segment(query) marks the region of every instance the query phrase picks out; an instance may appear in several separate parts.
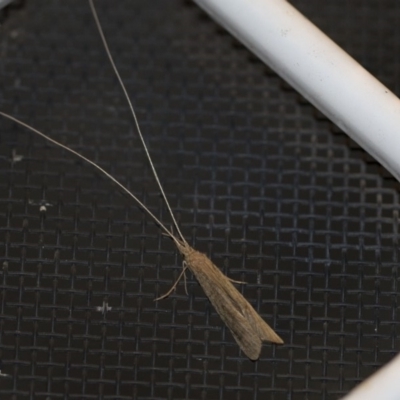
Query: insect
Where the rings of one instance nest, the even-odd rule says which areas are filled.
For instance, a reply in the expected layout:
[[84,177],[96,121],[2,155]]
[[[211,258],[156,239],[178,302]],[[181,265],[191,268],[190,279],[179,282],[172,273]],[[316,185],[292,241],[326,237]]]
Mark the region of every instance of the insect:
[[254,360],[259,358],[263,341],[268,341],[279,344],[284,343],[281,339],[268,324],[264,321],[250,304],[233,285],[230,279],[225,276],[206,255],[199,252],[190,246],[182,234],[166,195],[163,189],[142,134],[132,103],[117,69],[110,51],[94,6],[93,0],[89,0],[89,4],[104,47],[113,69],[129,105],[137,131],[151,168],[172,220],[176,233],[169,229],[130,191],[110,174],[94,162],[88,159],[74,150],[60,143],[41,132],[8,114],[0,111],[0,115],[31,131],[57,146],[62,148],[78,157],[94,167],[118,186],[124,192],[130,196],[161,228],[166,236],[172,239],[184,259],[182,271],[178,279],[167,293],[156,300],[166,297],[175,289],[179,281],[188,269],[194,274],[212,304],[232,334],[241,349],[249,359]]

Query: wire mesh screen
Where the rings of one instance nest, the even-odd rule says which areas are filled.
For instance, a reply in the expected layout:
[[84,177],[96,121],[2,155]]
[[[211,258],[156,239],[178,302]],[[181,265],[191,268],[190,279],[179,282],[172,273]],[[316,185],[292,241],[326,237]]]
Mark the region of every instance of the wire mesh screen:
[[[131,97],[160,177],[187,241],[206,254],[231,278],[247,284],[236,286],[285,341],[283,347],[265,343],[259,360],[251,363],[240,350],[192,275],[187,276],[187,295],[182,282],[167,300],[153,301],[169,289],[181,271],[182,261],[170,239],[111,182],[77,159],[9,121],[1,119],[0,219],[2,258],[0,277],[0,393],[2,399],[311,399],[338,399],[394,356],[398,349],[398,245],[399,201],[396,183],[371,159],[238,43],[189,1],[99,1],[95,2],[111,49]],[[19,9],[10,9],[1,32],[1,108],[93,159],[134,192],[164,223],[172,224],[136,135],[129,111],[105,55],[86,1],[34,0]],[[319,1],[297,0],[292,2],[383,82],[399,94],[400,4],[395,0]]]

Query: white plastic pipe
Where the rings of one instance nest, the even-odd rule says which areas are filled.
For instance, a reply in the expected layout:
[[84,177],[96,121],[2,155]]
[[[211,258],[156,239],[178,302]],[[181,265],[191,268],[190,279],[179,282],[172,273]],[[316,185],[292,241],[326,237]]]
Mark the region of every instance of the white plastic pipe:
[[[292,6],[284,0],[193,0],[213,18],[254,53],[329,118],[400,180],[400,100]],[[354,390],[342,400],[400,400],[400,355]]]
[[4,8],[5,7],[13,1],[15,0],[0,0],[0,9]]
[[276,72],[376,159],[400,181],[400,100],[291,5],[284,0],[194,0],[197,4]]
[[389,363],[365,381],[360,384],[345,397],[341,400],[400,400],[400,354]]

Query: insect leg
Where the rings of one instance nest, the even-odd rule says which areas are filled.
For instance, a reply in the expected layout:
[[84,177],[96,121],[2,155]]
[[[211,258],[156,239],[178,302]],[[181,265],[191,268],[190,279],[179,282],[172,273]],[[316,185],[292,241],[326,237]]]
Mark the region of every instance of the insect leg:
[[185,278],[185,284],[186,282],[186,278],[185,272],[188,267],[186,263],[184,263],[183,269],[178,278],[168,292],[161,296],[155,299],[154,301],[157,301],[165,298],[169,296],[175,289],[182,277],[183,275]]

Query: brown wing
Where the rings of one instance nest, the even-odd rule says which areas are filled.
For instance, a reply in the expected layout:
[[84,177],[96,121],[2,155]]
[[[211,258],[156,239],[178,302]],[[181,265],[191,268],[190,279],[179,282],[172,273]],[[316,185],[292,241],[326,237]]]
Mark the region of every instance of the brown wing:
[[284,343],[281,339],[258,314],[254,309],[229,280],[205,255],[190,248],[187,252],[180,249],[185,257],[187,264],[198,280],[210,301],[224,322],[230,330],[236,341],[242,350],[250,359],[255,360],[259,358],[261,349],[262,341],[266,340],[277,343]]
[[247,301],[247,305],[246,314],[250,324],[254,324],[258,330],[258,334],[262,342],[263,341],[269,341],[278,344],[283,344],[283,341],[276,333],[261,317],[251,305]]
[[252,360],[258,359],[261,351],[262,342],[256,324],[251,324],[246,315],[240,311],[238,302],[246,301],[238,291],[237,293],[242,299],[235,298],[233,302],[229,292],[226,289],[226,285],[230,285],[236,290],[228,279],[224,275],[225,282],[216,285],[217,292],[213,289],[210,294],[209,290],[203,288],[210,301],[223,321],[231,332],[237,343],[244,353]]
[[233,319],[228,320],[220,314],[222,319],[226,325],[230,330],[235,340],[241,349],[248,358],[252,360],[256,360],[259,358],[262,346],[262,341],[259,336],[257,331],[254,326],[250,325],[247,319],[243,317],[243,321],[239,322],[238,320],[234,321]]

